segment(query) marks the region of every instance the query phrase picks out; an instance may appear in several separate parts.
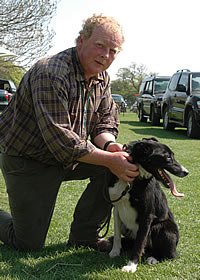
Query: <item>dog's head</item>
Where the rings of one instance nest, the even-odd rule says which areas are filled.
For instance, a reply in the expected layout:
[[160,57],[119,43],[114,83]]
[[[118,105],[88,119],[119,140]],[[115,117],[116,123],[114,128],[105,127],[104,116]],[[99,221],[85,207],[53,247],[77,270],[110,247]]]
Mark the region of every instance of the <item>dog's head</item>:
[[188,173],[187,169],[185,168],[175,160],[173,151],[165,144],[159,142],[156,138],[143,138],[142,140],[130,142],[124,149],[130,154],[133,159],[133,163],[139,164],[140,168],[140,177],[148,177],[153,176],[162,183],[165,187],[170,188],[173,195],[178,196],[183,196],[183,194],[179,194],[176,190],[174,183],[170,176],[166,173],[165,169],[166,170],[175,175],[179,177],[185,177]]

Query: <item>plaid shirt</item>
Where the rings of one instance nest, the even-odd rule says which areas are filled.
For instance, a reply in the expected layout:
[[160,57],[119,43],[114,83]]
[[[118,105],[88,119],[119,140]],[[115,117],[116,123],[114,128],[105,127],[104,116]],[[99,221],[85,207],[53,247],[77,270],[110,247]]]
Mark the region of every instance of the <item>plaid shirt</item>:
[[[88,84],[84,76],[77,53],[76,48],[70,48],[54,56],[48,57],[40,60],[24,75],[15,95],[12,99],[9,105],[0,116],[0,143],[3,153],[15,156],[24,156],[44,162],[42,163],[56,164],[60,163],[67,167],[71,167],[75,161],[80,157],[94,150],[93,139],[98,135],[104,132],[109,132],[117,137],[119,120],[115,104],[112,99],[109,86],[109,77],[107,72],[102,72]],[[92,141],[87,141],[89,136]]]

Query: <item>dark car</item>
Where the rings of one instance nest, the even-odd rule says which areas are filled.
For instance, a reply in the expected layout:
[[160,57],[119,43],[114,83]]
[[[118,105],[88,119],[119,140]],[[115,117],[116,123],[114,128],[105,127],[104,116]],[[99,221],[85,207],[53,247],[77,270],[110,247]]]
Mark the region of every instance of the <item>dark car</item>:
[[11,98],[11,94],[9,93],[8,92],[8,91],[0,89],[0,111],[3,111],[8,104]]
[[12,81],[4,79],[0,79],[0,111],[2,111],[6,108],[12,97],[12,95],[16,93],[16,89],[15,85]]
[[178,70],[172,77],[170,81],[167,89],[163,97],[162,107],[163,121],[163,128],[166,130],[172,130],[176,127],[187,127],[187,136],[191,138],[200,138],[200,72],[193,72],[183,69],[185,70]]
[[159,125],[160,123],[160,119],[162,118],[161,111],[161,103],[163,95],[167,87],[170,77],[168,76],[150,76],[145,78],[144,78],[141,84],[139,91],[139,95],[137,101],[138,113],[139,121],[144,122],[146,122],[148,118],[152,123],[152,125]]

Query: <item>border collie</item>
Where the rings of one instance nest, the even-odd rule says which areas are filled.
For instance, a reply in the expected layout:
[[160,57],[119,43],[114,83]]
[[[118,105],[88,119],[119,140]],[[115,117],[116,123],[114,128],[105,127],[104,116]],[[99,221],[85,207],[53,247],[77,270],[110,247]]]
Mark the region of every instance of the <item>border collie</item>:
[[160,186],[159,182],[165,187],[171,189],[171,193],[177,197],[181,197],[185,195],[177,192],[171,177],[166,173],[165,169],[177,177],[183,177],[189,174],[187,170],[175,160],[174,155],[170,148],[166,145],[161,143],[155,138],[143,138],[142,140],[130,142],[124,149],[131,155],[133,162],[139,166],[140,175],[130,184],[119,180],[115,175],[111,174],[109,188],[110,199],[114,207],[114,233],[113,246],[111,252],[109,253],[110,257],[119,256],[122,247],[121,234],[129,239],[134,240],[131,257],[127,265],[122,268],[123,271],[130,272],[135,272],[141,257],[145,250],[150,250],[151,254],[147,261],[150,264],[155,264],[160,260],[167,258],[171,259],[176,257],[176,249],[179,239],[179,231],[172,212],[169,208],[166,197]]

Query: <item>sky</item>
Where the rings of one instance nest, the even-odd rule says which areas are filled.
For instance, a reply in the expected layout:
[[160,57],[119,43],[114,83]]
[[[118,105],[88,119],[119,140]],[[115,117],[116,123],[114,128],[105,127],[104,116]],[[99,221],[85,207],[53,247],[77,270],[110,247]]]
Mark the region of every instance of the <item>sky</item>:
[[122,50],[108,70],[112,80],[116,79],[116,73],[121,68],[128,67],[133,63],[145,65],[148,73],[151,72],[169,76],[180,69],[188,69],[192,71],[200,71],[200,0],[102,0],[60,0],[58,4],[56,16],[52,20],[51,26],[56,33],[54,40],[54,47],[47,53],[51,55],[70,47],[75,46],[75,41],[82,27],[83,21],[95,13],[98,14],[102,13],[107,16],[113,16],[121,25],[125,36],[125,40]]

